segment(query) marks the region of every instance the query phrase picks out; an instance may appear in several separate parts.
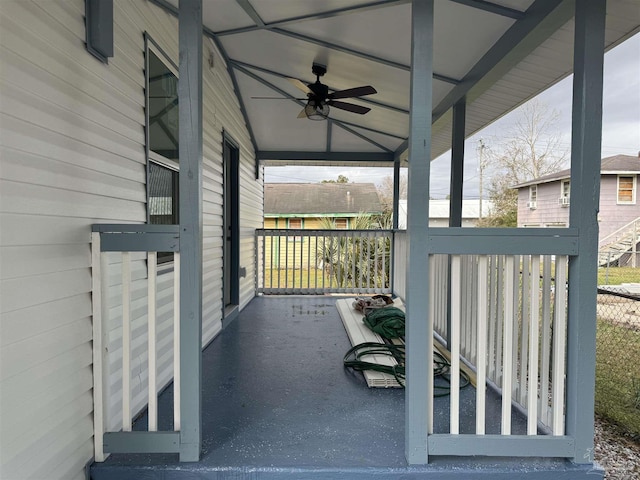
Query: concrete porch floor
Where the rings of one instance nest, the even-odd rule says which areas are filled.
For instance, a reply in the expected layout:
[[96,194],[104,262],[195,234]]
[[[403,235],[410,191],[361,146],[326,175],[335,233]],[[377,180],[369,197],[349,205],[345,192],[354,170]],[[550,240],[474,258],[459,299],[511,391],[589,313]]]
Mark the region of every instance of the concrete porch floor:
[[[176,455],[116,454],[90,468],[93,480],[188,479],[252,479],[409,479],[468,478],[595,479],[602,473],[587,466],[578,466],[560,459],[526,459],[433,457],[430,465],[414,467],[407,466],[404,450],[404,391],[400,389],[368,389],[362,375],[343,369],[342,358],[350,345],[337,311],[334,297],[256,297],[225,330],[203,352],[202,426],[203,446],[201,461],[197,463],[179,463]],[[468,386],[461,394],[461,433],[471,433],[475,426],[475,390]],[[487,401],[487,433],[500,433],[500,398],[490,391]],[[159,430],[171,429],[172,390],[170,386],[159,399]],[[435,399],[434,430],[443,433],[448,431],[448,396]],[[515,410],[512,415],[514,435],[526,432],[525,419]],[[133,429],[146,429],[147,417],[141,416]]]

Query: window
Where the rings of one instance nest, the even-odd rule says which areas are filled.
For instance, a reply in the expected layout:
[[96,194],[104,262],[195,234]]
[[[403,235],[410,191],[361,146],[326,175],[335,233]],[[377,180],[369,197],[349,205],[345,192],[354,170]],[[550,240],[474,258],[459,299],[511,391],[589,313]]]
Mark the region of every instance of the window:
[[618,176],[617,197],[617,204],[635,204],[636,176],[631,175],[629,176],[624,176],[620,175],[622,176]]
[[537,207],[537,185],[533,185],[529,187],[529,200],[527,204],[527,207],[531,209],[536,209]]
[[335,221],[335,228],[338,229],[348,229],[348,219],[346,218],[336,218]]
[[564,198],[570,198],[570,180],[563,180],[561,183],[561,197]]
[[[148,224],[179,224],[178,199],[179,158],[178,89],[177,69],[155,44],[147,36],[146,41],[146,75],[147,153],[147,201]],[[158,254],[158,264],[173,260],[173,254],[168,252]]]
[[291,229],[302,229],[302,219],[298,218],[292,218],[288,220],[288,228]]

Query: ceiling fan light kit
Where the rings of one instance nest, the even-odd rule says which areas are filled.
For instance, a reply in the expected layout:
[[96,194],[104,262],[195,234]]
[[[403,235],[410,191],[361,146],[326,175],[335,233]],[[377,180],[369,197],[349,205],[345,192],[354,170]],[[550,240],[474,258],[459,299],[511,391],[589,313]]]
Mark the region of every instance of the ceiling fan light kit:
[[307,84],[295,78],[290,78],[289,81],[295,86],[307,95],[307,104],[297,117],[318,121],[327,119],[330,111],[330,106],[343,110],[359,114],[364,114],[370,111],[370,108],[335,100],[339,99],[360,97],[377,93],[377,91],[371,86],[362,86],[333,92],[329,94],[329,88],[320,82],[320,77],[325,75],[327,71],[327,66],[317,63],[313,63],[312,72],[316,77],[316,83]]

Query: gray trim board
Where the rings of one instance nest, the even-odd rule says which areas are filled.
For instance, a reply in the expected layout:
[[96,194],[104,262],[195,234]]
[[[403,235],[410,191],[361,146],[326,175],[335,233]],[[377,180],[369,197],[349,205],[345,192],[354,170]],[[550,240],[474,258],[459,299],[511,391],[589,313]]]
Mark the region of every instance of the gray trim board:
[[259,151],[255,153],[258,160],[281,161],[343,161],[366,162],[394,162],[394,156],[392,152],[338,152],[334,151],[328,152],[298,151]]
[[524,12],[483,0],[450,0],[452,1],[470,7],[517,20],[524,16]]
[[101,251],[104,252],[110,251],[117,252],[180,252],[180,237],[178,233],[150,233],[138,234],[124,233],[102,232],[100,236],[101,241],[100,243]]
[[105,453],[127,453],[131,452],[142,453],[179,453],[180,449],[180,432],[166,431],[157,431],[153,432],[143,431],[131,431],[127,432],[105,432],[103,438]]
[[425,373],[425,363],[430,365],[433,352],[431,337],[433,319],[428,313],[430,309],[428,294],[430,287],[429,275],[424,274],[429,271],[429,255],[424,247],[427,243],[429,231],[429,202],[424,200],[429,198],[430,163],[431,155],[431,115],[432,109],[434,0],[414,0],[412,7],[411,82],[410,95],[411,101],[409,155],[407,235],[408,251],[406,284],[408,288],[406,294],[406,310],[407,316],[406,339],[407,352],[406,365],[405,414],[405,455],[409,464],[426,464],[428,460],[428,448],[427,439],[430,420],[426,404],[433,395]]
[[146,224],[92,224],[92,232],[124,233],[165,233],[169,234],[174,233],[179,233],[179,225]]
[[572,118],[571,165],[572,202],[569,218],[570,227],[579,229],[580,239],[578,256],[569,261],[568,323],[567,328],[567,384],[566,433],[576,437],[576,446],[573,461],[577,463],[592,463],[593,456],[596,324],[598,237],[598,216],[600,193],[600,163],[602,119],[603,72],[606,0],[576,1],[575,19],[574,64]]
[[202,377],[202,242],[203,226],[202,203],[202,150],[203,146],[202,57],[203,50],[202,21],[202,0],[179,0],[179,63],[180,81],[178,86],[180,131],[179,138],[180,171],[179,175],[180,193],[179,211],[181,252],[180,273],[180,388],[181,403],[180,461],[199,461],[202,439],[201,431]]
[[450,200],[449,227],[461,227],[462,220],[463,187],[464,165],[464,149],[466,116],[466,100],[463,98],[453,106],[451,162],[450,195],[451,201]]
[[482,456],[517,457],[572,457],[575,445],[574,438],[567,436],[536,435],[532,436],[524,435],[512,435],[508,436],[498,435],[483,435],[461,434],[457,435],[443,434],[434,434],[429,436],[428,442],[430,455]]
[[425,249],[430,254],[477,254],[522,255],[533,254],[540,255],[574,255],[578,254],[579,236],[575,229],[531,229],[465,228],[443,228],[431,229],[428,234]]

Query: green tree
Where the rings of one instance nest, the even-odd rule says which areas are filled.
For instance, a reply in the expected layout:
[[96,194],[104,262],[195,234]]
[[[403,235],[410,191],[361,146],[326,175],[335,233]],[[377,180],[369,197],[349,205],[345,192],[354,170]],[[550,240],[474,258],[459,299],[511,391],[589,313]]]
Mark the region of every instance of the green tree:
[[500,227],[517,227],[517,205],[518,195],[513,186],[561,170],[566,162],[568,151],[560,145],[562,138],[558,128],[559,112],[534,99],[522,107],[520,114],[512,128],[502,137],[494,138],[485,151],[487,162],[492,168],[488,187],[489,197],[493,205],[489,214],[479,222],[479,226]]
[[343,175],[338,175],[337,180],[322,180],[321,183],[337,183],[342,184],[349,183],[349,178]]

